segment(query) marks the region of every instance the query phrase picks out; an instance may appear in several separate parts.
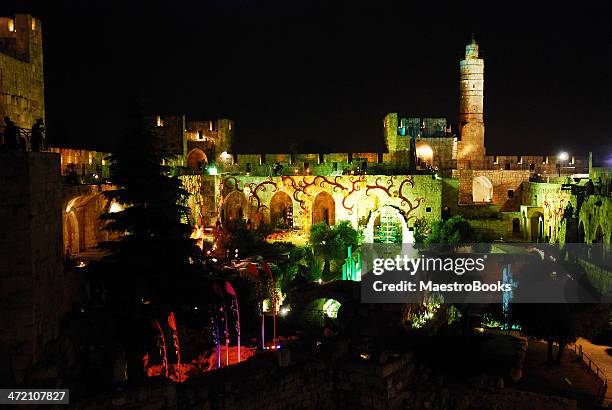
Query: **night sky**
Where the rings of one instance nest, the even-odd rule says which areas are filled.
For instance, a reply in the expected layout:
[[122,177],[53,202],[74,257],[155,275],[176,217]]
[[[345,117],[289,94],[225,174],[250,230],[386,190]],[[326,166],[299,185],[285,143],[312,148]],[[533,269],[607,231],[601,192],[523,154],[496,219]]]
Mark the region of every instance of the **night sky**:
[[121,121],[117,116],[123,101],[142,95],[151,112],[184,113],[195,119],[230,118],[236,120],[237,152],[302,150],[375,151],[383,148],[382,121],[385,113],[394,111],[413,116],[440,116],[456,124],[458,108],[458,62],[473,31],[485,60],[485,116],[487,149],[489,154],[555,153],[562,149],[576,153],[590,150],[611,152],[612,118],[612,12],[608,2],[556,1],[547,6],[517,2],[471,2],[431,3],[421,6],[383,1],[359,4],[355,1],[244,0],[56,1],[1,1],[0,15],[26,11],[44,20],[47,121],[51,140],[67,144],[77,144],[108,150],[121,133]]

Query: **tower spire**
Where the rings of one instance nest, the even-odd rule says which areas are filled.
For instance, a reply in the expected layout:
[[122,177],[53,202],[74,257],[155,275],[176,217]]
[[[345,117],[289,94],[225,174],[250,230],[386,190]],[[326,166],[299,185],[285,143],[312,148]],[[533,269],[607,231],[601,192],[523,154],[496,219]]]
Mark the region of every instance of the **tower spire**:
[[459,131],[461,139],[458,144],[457,158],[458,162],[472,162],[476,164],[483,159],[485,154],[484,139],[484,60],[479,58],[478,51],[479,46],[475,39],[474,33],[472,33],[472,37],[465,49],[465,58],[460,63],[460,107],[459,116],[460,126]]
[[478,59],[479,46],[475,38],[475,34],[473,31],[472,33],[470,42],[466,45],[465,56],[466,59]]

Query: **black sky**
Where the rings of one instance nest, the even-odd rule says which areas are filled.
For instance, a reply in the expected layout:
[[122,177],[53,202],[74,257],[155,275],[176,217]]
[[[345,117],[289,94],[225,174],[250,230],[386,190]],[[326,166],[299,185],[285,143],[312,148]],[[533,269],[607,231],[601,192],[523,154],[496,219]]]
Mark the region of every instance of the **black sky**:
[[413,116],[443,116],[456,123],[458,104],[458,61],[472,32],[476,33],[485,62],[485,105],[486,139],[488,153],[554,153],[563,148],[572,152],[609,149],[612,132],[612,13],[608,2],[555,1],[544,5],[539,2],[460,2],[416,4],[385,1],[362,3],[354,1],[247,0],[53,1],[5,1],[0,4],[0,15],[27,11],[44,20],[48,127],[55,141],[82,144],[108,150],[120,127],[115,119],[123,101],[136,94],[143,95],[152,112],[181,112],[200,119],[223,117],[236,119],[238,151],[285,151],[293,144],[321,145],[336,151],[382,149],[382,117],[393,110]]

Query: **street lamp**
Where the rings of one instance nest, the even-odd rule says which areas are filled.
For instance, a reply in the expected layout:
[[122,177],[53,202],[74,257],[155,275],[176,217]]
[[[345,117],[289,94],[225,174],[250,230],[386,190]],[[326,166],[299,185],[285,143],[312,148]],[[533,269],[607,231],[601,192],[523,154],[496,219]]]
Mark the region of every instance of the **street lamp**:
[[558,160],[561,162],[557,164],[558,170],[558,175],[560,178],[561,174],[561,166],[569,159],[569,155],[567,152],[563,151],[558,154]]

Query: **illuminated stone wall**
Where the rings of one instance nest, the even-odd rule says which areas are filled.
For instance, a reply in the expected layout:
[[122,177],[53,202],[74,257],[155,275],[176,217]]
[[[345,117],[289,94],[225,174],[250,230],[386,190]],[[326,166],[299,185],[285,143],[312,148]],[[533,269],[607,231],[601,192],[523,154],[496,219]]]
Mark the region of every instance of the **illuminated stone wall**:
[[[563,214],[568,202],[571,202],[575,211],[577,205],[576,201],[576,197],[572,196],[570,190],[562,190],[562,184],[529,182],[526,186],[525,194],[523,199],[523,203],[526,207],[537,208],[542,211],[544,224],[544,236],[549,238],[550,242],[564,241],[565,236],[564,227],[562,224]],[[529,216],[523,212],[522,217],[524,222],[529,223]],[[526,232],[529,232],[529,227],[526,226]]]
[[397,113],[390,113],[385,116],[383,122],[385,142],[387,149],[390,153],[398,151],[408,151],[410,144],[410,139],[405,136],[399,136],[398,131],[399,121]]
[[559,175],[588,174],[589,170],[588,158],[584,156],[582,157],[571,156],[566,160],[562,160],[556,155],[501,155],[485,156],[483,169],[498,170],[528,170],[532,173],[539,174],[544,178],[548,177],[554,178]]
[[35,19],[28,15],[18,14],[13,18],[4,17],[0,18],[0,121],[6,116],[10,117],[18,127],[30,129],[37,118],[45,119],[42,39],[42,28],[39,20]]
[[427,165],[443,169],[451,169],[455,167],[457,140],[447,125],[446,118],[399,118],[398,113],[390,113],[385,116],[383,123],[385,142],[388,151],[385,155],[385,162],[404,163],[407,167],[410,160],[408,155],[412,136],[415,140],[417,157],[419,157],[419,147],[425,142],[432,152],[431,158],[421,158],[416,164]]
[[99,217],[110,210],[110,203],[101,193],[106,190],[113,189],[111,185],[64,185],[63,190],[62,210],[63,226],[64,252],[68,251],[73,255],[85,252],[92,252],[99,251],[96,247],[101,242],[117,239],[119,234],[111,233],[103,229],[104,223]]
[[[439,138],[434,137],[428,138],[423,137],[416,140],[416,147],[417,161],[421,163],[425,162],[435,168],[442,170],[443,175],[445,170],[451,170],[456,168],[457,142],[457,137]],[[428,161],[424,161],[419,157],[421,144],[426,143],[431,148],[433,155],[431,163]]]
[[103,179],[108,177],[108,161],[105,159],[111,154],[96,151],[66,148],[50,148],[50,151],[60,154],[60,163],[62,175],[68,175],[70,171],[70,167],[74,167],[78,175],[90,179],[95,179],[96,174],[99,178]]
[[465,59],[460,61],[460,105],[459,114],[461,139],[458,143],[457,161],[468,168],[481,168],[485,153],[484,142],[484,60],[478,57],[478,43],[474,39],[466,46]]
[[217,219],[217,202],[220,198],[218,190],[221,177],[206,175],[186,175],[181,178],[186,190],[191,194],[188,199],[188,205],[191,210],[192,219],[191,224],[199,226],[214,226]]
[[[238,215],[255,226],[270,222],[270,205],[276,195],[288,195],[292,200],[293,224],[296,228],[309,229],[313,219],[313,214],[320,220],[323,210],[317,208],[317,203],[329,204],[328,200],[316,201],[321,193],[329,194],[334,203],[333,214],[335,221],[348,220],[356,227],[365,227],[371,213],[384,205],[390,205],[400,210],[409,226],[413,225],[415,218],[424,218],[430,222],[439,219],[441,215],[441,181],[429,175],[365,176],[302,176],[256,177],[239,176],[215,177],[219,180],[216,202],[217,215],[224,214],[226,218],[234,218]],[[210,225],[217,221],[210,219]]]
[[[581,207],[579,217],[579,222],[584,228],[584,238],[586,243],[596,243],[598,239],[608,245],[612,244],[612,197],[608,196],[595,195],[591,195],[586,197]],[[598,232],[602,237],[598,238]]]
[[533,215],[541,214],[543,225],[543,235],[551,242],[565,243],[567,237],[567,242],[574,242],[582,240],[586,243],[593,243],[597,241],[598,229],[601,235],[600,239],[606,244],[610,244],[610,238],[612,230],[612,197],[599,195],[587,195],[581,205],[578,217],[568,221],[563,218],[565,208],[570,202],[575,213],[578,205],[578,198],[568,189],[563,191],[561,183],[545,183],[531,182],[526,185],[522,201],[521,216],[525,231],[524,239],[535,240],[530,234],[531,230],[531,224],[536,221],[531,219]]
[[529,171],[510,171],[461,169],[459,170],[453,170],[453,178],[459,179],[459,187],[458,202],[462,205],[470,205],[475,203],[473,196],[473,184],[475,178],[482,177],[489,181],[492,187],[492,195],[490,203],[499,206],[501,211],[518,211],[521,204],[522,194],[522,184],[529,181]]
[[589,176],[596,186],[601,185],[601,195],[605,195],[609,196],[612,195],[612,168],[606,167],[596,167],[592,166],[594,167],[590,167]]

